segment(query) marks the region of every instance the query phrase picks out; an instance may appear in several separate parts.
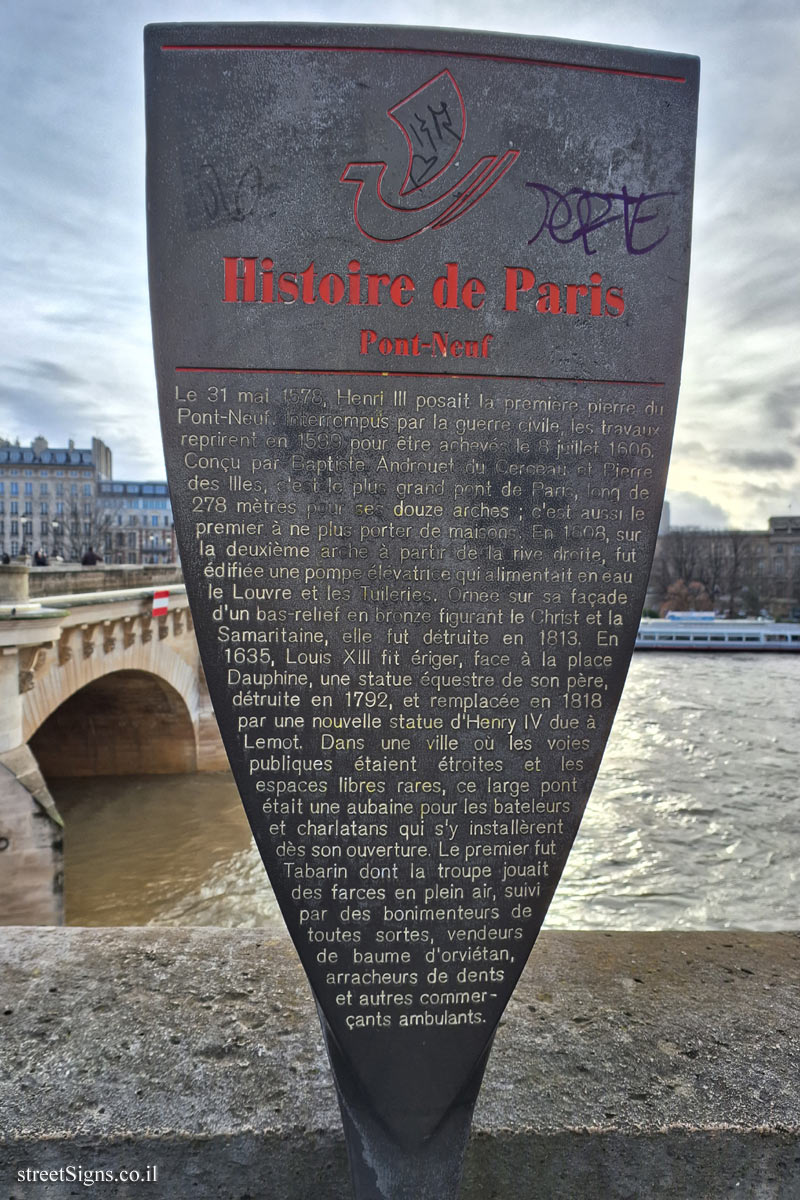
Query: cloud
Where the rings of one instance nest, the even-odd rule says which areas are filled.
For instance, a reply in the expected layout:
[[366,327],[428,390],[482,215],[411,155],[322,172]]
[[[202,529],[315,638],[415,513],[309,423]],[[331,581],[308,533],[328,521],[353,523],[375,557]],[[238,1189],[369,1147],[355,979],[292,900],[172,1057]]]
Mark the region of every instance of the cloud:
[[788,430],[792,430],[800,412],[800,390],[796,387],[786,387],[770,393],[764,398],[763,406],[770,418],[773,427],[784,433]]
[[690,526],[716,529],[727,528],[729,524],[728,514],[721,506],[711,501],[707,497],[687,491],[674,492],[668,489],[666,498],[670,505],[670,523],[673,528]]
[[708,443],[697,440],[680,440],[676,439],[673,444],[672,452],[674,456],[679,456],[688,458],[695,456],[704,456],[708,454]]
[[28,445],[37,434],[43,434],[52,445],[65,445],[68,438],[72,437],[83,445],[88,445],[93,434],[97,436],[100,419],[94,399],[90,395],[70,397],[68,405],[61,390],[49,390],[34,383],[5,387],[0,394],[0,432],[12,440],[18,437],[22,445]]
[[[141,25],[165,18],[162,0],[130,0],[123,6],[100,0],[28,0],[0,7],[0,102],[9,116],[0,132],[0,202],[4,215],[0,317],[6,347],[1,376],[13,385],[0,391],[3,432],[27,441],[40,430],[54,443],[70,435],[84,444],[93,432],[111,444],[121,476],[163,477],[150,346],[145,266]],[[800,18],[796,0],[767,0],[757,5],[739,0],[607,0],[575,0],[567,7],[499,0],[492,10],[492,25],[519,33],[645,46],[701,55],[702,77],[691,289],[684,376],[673,461],[681,487],[674,494],[677,514],[690,523],[724,525],[727,511],[739,521],[761,521],[768,496],[785,505],[793,480],[785,473],[773,487],[768,473],[791,470],[798,423],[795,329],[800,325],[800,297],[791,263],[800,259],[800,158],[795,150],[796,49]],[[386,23],[484,27],[486,7],[475,0],[444,0],[435,13],[421,0],[386,0],[379,15]],[[171,0],[169,20],[263,20],[264,7],[255,0]],[[375,8],[365,0],[296,0],[292,20],[375,22]]]
[[61,364],[48,359],[28,359],[12,367],[19,374],[29,379],[47,384],[70,385],[79,385],[85,382],[83,378]]
[[785,502],[783,499],[784,494],[784,489],[773,484],[762,484],[754,482],[746,482],[741,485],[743,491],[748,497],[766,500],[773,511],[776,507],[785,507]]
[[789,451],[778,449],[767,451],[751,449],[729,450],[720,455],[720,461],[748,470],[762,471],[767,470],[791,470],[796,464],[796,456]]

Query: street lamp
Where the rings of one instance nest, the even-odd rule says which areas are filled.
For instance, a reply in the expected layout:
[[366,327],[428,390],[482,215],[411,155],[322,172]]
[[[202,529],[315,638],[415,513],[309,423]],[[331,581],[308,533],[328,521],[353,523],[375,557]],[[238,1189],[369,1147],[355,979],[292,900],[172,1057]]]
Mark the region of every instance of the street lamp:
[[52,521],[51,525],[53,537],[53,554],[54,558],[60,557],[59,546],[59,531],[62,525],[57,521]]

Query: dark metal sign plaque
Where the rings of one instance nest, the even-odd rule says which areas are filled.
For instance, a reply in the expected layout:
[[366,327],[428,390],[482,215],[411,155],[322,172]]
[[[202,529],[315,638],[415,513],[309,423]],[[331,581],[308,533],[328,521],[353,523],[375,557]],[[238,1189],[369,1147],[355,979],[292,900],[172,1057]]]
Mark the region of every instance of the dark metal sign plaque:
[[147,29],[149,267],[161,421],[182,563],[211,697],[255,838],[316,998],[339,1091],[358,1196],[455,1196],[470,1116],[497,1023],[534,942],[578,828],[619,699],[640,614],[659,520],[679,379],[688,268],[698,68],[695,58],[511,36],[357,27],[158,25]]

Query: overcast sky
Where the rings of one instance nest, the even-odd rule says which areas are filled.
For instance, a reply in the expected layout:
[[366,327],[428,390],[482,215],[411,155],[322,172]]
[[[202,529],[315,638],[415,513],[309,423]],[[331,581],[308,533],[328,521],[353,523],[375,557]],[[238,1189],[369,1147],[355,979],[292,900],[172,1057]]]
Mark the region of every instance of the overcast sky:
[[693,259],[683,383],[668,492],[674,524],[759,527],[771,513],[800,512],[800,411],[798,381],[800,314],[800,156],[796,126],[800,109],[800,6],[796,0],[568,0],[500,0],[494,5],[424,0],[251,2],[247,0],[0,0],[0,188],[2,289],[0,293],[0,435],[28,443],[39,432],[62,446],[70,436],[82,446],[95,434],[111,445],[117,478],[164,478],[150,340],[145,253],[142,28],[148,21],[213,20],[290,20],[376,22],[495,29],[698,54],[702,61]]

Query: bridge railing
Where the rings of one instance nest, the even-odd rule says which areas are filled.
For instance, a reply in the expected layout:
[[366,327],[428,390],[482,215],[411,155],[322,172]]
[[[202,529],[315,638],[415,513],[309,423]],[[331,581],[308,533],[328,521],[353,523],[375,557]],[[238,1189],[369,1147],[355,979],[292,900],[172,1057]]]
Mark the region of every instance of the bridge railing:
[[185,598],[187,589],[183,583],[175,583],[168,585],[150,585],[141,587],[87,592],[75,592],[43,596],[48,608],[66,608],[73,609],[78,607],[119,602],[128,602],[138,600],[150,600],[156,592],[168,591],[170,598],[178,597]]
[[[179,564],[111,564],[99,563],[90,567],[75,563],[61,563],[46,567],[31,566],[29,561],[16,560],[11,565],[14,574],[28,565],[26,594],[35,600],[56,595],[80,593],[91,591],[116,590],[150,585],[169,586],[182,582],[182,571]],[[0,565],[0,594],[2,594],[2,577],[7,568]]]

